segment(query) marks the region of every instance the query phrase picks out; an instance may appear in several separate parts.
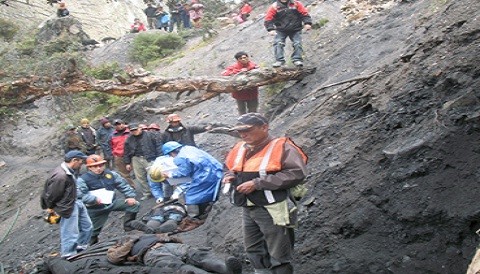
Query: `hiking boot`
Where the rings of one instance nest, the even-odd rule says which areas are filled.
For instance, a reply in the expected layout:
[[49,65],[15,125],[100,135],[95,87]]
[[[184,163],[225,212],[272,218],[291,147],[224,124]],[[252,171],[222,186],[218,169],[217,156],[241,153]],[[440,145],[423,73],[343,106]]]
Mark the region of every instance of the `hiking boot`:
[[299,60],[295,61],[292,63],[297,67],[303,67],[303,62]]
[[129,222],[129,226],[132,228],[140,231],[144,231],[144,233],[148,228],[145,223],[142,222],[137,220],[134,220]]
[[271,65],[273,66],[271,67],[277,68],[282,66],[286,63],[283,61],[277,61]]
[[132,230],[132,226],[129,224],[136,219],[136,217],[137,213],[133,212],[125,212],[124,218],[123,216],[124,221],[123,228],[124,226],[124,231],[127,232]]
[[242,265],[240,260],[234,257],[228,257],[225,261],[226,266],[229,274],[241,274],[242,272]]
[[177,231],[177,222],[173,220],[168,220],[162,224],[157,228],[155,229],[155,233],[163,233],[174,232],[176,229]]

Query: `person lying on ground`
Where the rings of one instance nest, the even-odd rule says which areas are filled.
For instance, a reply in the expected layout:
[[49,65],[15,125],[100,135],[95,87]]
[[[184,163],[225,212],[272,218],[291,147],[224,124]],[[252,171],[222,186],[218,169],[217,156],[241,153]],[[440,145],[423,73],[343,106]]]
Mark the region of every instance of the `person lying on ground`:
[[135,229],[149,234],[158,233],[178,233],[192,230],[202,225],[210,212],[211,208],[202,216],[202,219],[195,219],[187,216],[187,211],[184,205],[178,201],[178,198],[158,205],[154,207],[140,220],[131,221],[130,226]]
[[242,265],[239,259],[231,256],[224,260],[217,254],[207,247],[196,247],[183,243],[180,239],[163,234],[147,234],[139,233],[134,235],[129,235],[123,236],[115,241],[109,241],[106,243],[99,243],[91,247],[82,253],[68,259],[64,260],[57,257],[46,259],[45,266],[49,272],[54,274],[75,273],[84,273],[88,271],[96,271],[91,273],[118,273],[120,267],[123,273],[182,273],[205,274],[210,273],[233,274],[238,274],[242,273]]

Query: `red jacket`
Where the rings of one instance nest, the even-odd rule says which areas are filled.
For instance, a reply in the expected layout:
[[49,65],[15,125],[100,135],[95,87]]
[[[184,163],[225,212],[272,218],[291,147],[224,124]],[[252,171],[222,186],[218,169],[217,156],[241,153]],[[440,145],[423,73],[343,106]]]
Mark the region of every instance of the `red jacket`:
[[[245,69],[248,71],[251,70],[258,68],[258,67],[254,62],[250,61],[244,66],[243,64],[237,61],[236,63],[232,65],[227,67],[225,71],[221,74],[224,76],[229,76],[237,74],[241,72]],[[245,101],[252,100],[258,98],[258,87],[254,87],[252,88],[246,89],[234,92],[232,92],[232,97],[236,99],[236,100]]]
[[146,28],[144,24],[142,23],[138,23],[140,24],[132,24],[131,27],[131,31],[133,32],[137,32],[146,31]]
[[307,10],[303,4],[296,0],[290,0],[285,3],[278,1],[274,3],[269,7],[265,16],[264,24],[268,32],[269,31],[276,30],[286,32],[294,32],[302,30],[303,24],[307,24],[312,25],[312,19]]
[[252,12],[252,8],[250,4],[246,3],[241,7],[240,12],[240,14],[250,14]]
[[128,128],[121,132],[119,132],[115,130],[112,135],[110,140],[110,144],[113,156],[118,157],[123,157],[124,155],[124,145],[126,140],[130,134],[130,132]]

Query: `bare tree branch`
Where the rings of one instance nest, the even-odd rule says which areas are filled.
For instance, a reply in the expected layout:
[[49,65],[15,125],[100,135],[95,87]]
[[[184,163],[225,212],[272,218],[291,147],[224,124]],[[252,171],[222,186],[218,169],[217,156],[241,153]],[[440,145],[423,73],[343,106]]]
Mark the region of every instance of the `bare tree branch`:
[[220,93],[225,93],[282,82],[293,80],[301,80],[306,76],[315,72],[315,68],[297,68],[263,69],[254,70],[228,77],[212,77],[208,76],[184,78],[166,78],[158,76],[142,74],[138,76],[129,73],[131,79],[99,80],[88,78],[75,69],[69,68],[68,70],[60,74],[60,79],[33,76],[7,83],[0,83],[0,106],[19,106],[33,101],[47,95],[59,95],[92,91],[101,92],[119,96],[125,96],[129,97],[154,91],[171,92],[199,91],[205,93],[199,97],[165,109],[164,111],[183,109],[214,97]]

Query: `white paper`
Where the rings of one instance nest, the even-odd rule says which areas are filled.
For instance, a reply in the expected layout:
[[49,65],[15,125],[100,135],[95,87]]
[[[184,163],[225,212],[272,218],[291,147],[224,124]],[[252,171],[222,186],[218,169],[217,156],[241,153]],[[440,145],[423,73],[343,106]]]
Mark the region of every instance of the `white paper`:
[[110,191],[105,189],[106,188],[100,188],[102,189],[93,190],[88,193],[92,195],[93,195],[100,199],[101,203],[104,204],[111,204],[113,200],[114,195],[114,191]]

